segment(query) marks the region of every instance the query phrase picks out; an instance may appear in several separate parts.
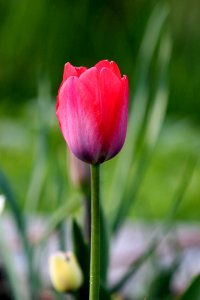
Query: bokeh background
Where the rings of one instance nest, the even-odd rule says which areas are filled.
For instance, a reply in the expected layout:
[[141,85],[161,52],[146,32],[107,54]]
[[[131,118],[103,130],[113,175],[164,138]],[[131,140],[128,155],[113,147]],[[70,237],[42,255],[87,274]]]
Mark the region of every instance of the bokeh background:
[[[48,174],[54,174],[52,162],[58,160],[62,170],[62,175],[67,181],[65,162],[65,145],[58,128],[54,113],[54,108],[57,90],[61,81],[64,63],[69,61],[76,65],[82,65],[91,66],[101,59],[116,60],[123,74],[127,74],[130,81],[130,108],[134,100],[134,95],[140,82],[138,78],[140,73],[141,59],[140,50],[143,38],[148,29],[150,18],[156,6],[165,6],[167,14],[157,41],[158,45],[163,32],[167,30],[169,34],[171,49],[168,70],[164,73],[168,84],[167,88],[168,100],[166,118],[162,125],[162,130],[156,150],[150,165],[146,171],[137,195],[138,200],[131,212],[130,216],[146,218],[162,218],[165,214],[178,183],[183,173],[184,165],[189,157],[198,156],[200,135],[199,126],[200,104],[200,6],[199,0],[170,0],[166,1],[146,0],[127,0],[123,1],[105,0],[97,1],[87,0],[37,0],[33,1],[21,0],[0,0],[0,146],[0,166],[11,181],[15,191],[19,195],[21,206],[25,205],[32,211],[39,209],[45,212],[54,208],[56,204],[56,194],[50,187]],[[200,213],[196,208],[199,202],[199,188],[200,170],[198,166],[184,202],[176,218],[182,220],[200,221]],[[157,46],[152,57],[150,66],[146,73],[149,103],[146,112],[153,102],[158,74],[157,58],[159,50]],[[150,35],[145,50],[147,54],[152,45]],[[48,156],[48,149],[53,149],[54,155]],[[108,161],[108,170],[113,165]],[[112,176],[111,171],[106,184]]]
[[[105,58],[116,60],[119,64],[123,72],[130,76],[132,86],[134,89],[134,82],[133,78],[139,46],[151,11],[158,1],[154,0],[113,1],[109,0],[97,1],[86,0],[64,1],[37,0],[33,2],[24,0],[16,1],[1,1],[0,6],[1,17],[0,22],[1,64],[0,75],[1,103],[18,103],[18,107],[26,101],[37,94],[38,81],[41,76],[48,76],[51,83],[52,92],[55,96],[60,81],[64,62],[70,61],[77,65],[86,65],[90,66],[100,59]],[[173,44],[173,50],[171,58],[170,75],[170,93],[169,112],[190,116],[198,118],[200,111],[199,96],[200,92],[199,75],[200,55],[200,30],[199,21],[200,17],[199,0],[186,1],[170,0],[166,1],[170,6],[169,23]],[[14,112],[17,105],[12,105]]]
[[[128,268],[128,277],[120,279],[125,283],[132,275],[133,281],[123,290],[136,299],[174,299],[185,290],[191,280],[200,270],[199,254],[200,188],[200,54],[200,0],[33,0],[0,0],[0,272],[0,299],[32,299],[67,299],[62,295],[58,295],[51,286],[48,271],[48,256],[57,249],[74,249],[86,277],[89,269],[85,263],[85,256],[89,262],[89,248],[82,236],[83,220],[83,198],[87,200],[89,188],[81,189],[73,184],[69,172],[69,159],[66,154],[66,144],[60,132],[55,113],[56,94],[62,78],[64,64],[68,61],[77,66],[92,66],[102,58],[116,61],[122,73],[128,75],[130,87],[129,123],[126,143],[118,156],[102,165],[101,180],[101,200],[106,218],[102,218],[102,267],[103,281],[108,268],[115,275]],[[192,289],[180,299],[199,299],[200,276],[196,276]],[[163,249],[155,250],[169,229],[173,229]],[[101,286],[108,291],[119,291],[122,286],[118,281],[113,281],[118,288],[112,289],[110,283]],[[144,273],[137,281],[137,273],[150,256]],[[83,299],[81,290],[75,295],[76,299]],[[1,206],[5,195],[6,201],[5,210]],[[85,292],[89,280],[85,280]],[[112,240],[110,253],[108,246]],[[109,266],[109,253],[111,262]]]

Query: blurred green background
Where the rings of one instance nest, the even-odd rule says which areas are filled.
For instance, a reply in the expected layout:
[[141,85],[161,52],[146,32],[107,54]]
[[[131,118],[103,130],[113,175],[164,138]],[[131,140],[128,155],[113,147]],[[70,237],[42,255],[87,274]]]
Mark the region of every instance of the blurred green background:
[[[190,156],[198,156],[200,135],[199,126],[200,102],[200,2],[196,0],[172,0],[166,1],[144,0],[126,0],[122,1],[110,0],[56,0],[37,0],[33,1],[23,0],[0,0],[0,145],[0,167],[4,170],[21,199],[21,203],[26,203],[28,197],[29,209],[39,208],[45,211],[55,207],[56,203],[56,192],[47,174],[55,174],[54,169],[48,160],[48,149],[51,148],[51,162],[58,160],[62,170],[62,176],[66,179],[65,154],[65,145],[58,128],[54,112],[55,99],[58,87],[61,81],[64,62],[69,61],[76,65],[82,65],[91,66],[101,59],[116,60],[123,74],[127,74],[130,81],[130,103],[137,88],[139,63],[138,55],[142,40],[147,28],[149,18],[157,4],[168,6],[169,13],[161,31],[169,30],[172,48],[167,77],[169,81],[168,92],[169,97],[166,120],[163,124],[161,134],[152,161],[146,172],[137,195],[138,201],[130,215],[146,218],[160,218],[164,216],[169,205],[173,194],[181,177],[185,162]],[[198,166],[193,179],[187,197],[177,217],[181,220],[200,220],[199,212],[196,208],[199,202],[199,190],[200,168]],[[158,49],[156,49],[146,76],[149,86],[149,106],[151,106],[158,74],[157,65]],[[112,162],[107,162],[108,178],[112,180]],[[151,36],[144,53],[151,49]]]
[[[64,63],[70,61],[76,65],[92,65],[97,61],[105,58],[116,60],[122,69],[122,73],[126,73],[130,77],[132,89],[134,89],[134,76],[137,55],[142,36],[149,16],[153,8],[159,1],[153,0],[127,0],[123,1],[105,0],[97,1],[87,0],[60,0],[56,1],[46,0],[37,0],[33,1],[21,0],[17,1],[13,0],[4,1],[0,0],[0,79],[1,101],[13,103],[10,108],[14,111],[19,104],[36,95],[39,77],[46,75],[50,80],[54,96],[60,81]],[[200,111],[200,86],[199,82],[200,74],[200,26],[199,22],[200,16],[200,4],[198,0],[170,0],[166,1],[170,6],[169,22],[173,43],[170,71],[170,94],[169,111],[174,113],[187,115],[198,118]]]

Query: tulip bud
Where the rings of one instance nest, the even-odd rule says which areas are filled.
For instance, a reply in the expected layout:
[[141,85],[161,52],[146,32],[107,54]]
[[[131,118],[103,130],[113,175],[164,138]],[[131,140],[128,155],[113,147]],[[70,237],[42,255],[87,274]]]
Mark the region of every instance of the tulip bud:
[[88,69],[85,67],[76,67],[70,64],[69,62],[65,64],[63,78],[61,85],[58,92],[56,107],[56,113],[61,130],[69,148],[77,158],[91,164],[98,164],[110,159],[116,155],[121,149],[124,143],[127,129],[128,107],[128,80],[126,76],[121,76],[120,70],[115,62],[106,60],[102,60],[93,67]]
[[5,206],[5,201],[6,199],[4,195],[0,195],[0,215],[3,211]]
[[49,259],[49,268],[51,280],[54,287],[58,292],[70,292],[78,290],[81,286],[83,282],[83,276],[82,271],[76,258],[74,254],[71,252],[63,253],[65,252],[57,252],[53,254],[52,254]]

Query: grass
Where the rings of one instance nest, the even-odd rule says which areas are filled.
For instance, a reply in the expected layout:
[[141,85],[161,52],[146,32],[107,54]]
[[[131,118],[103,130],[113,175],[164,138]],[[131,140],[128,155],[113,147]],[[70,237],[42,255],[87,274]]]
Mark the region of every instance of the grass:
[[[145,176],[143,184],[141,186],[138,196],[138,200],[132,210],[131,216],[139,216],[146,219],[162,219],[165,215],[168,208],[171,204],[171,200],[176,190],[177,186],[183,175],[185,165],[188,160],[198,155],[198,143],[200,131],[189,124],[184,122],[178,122],[168,121],[165,125],[151,162]],[[199,199],[198,184],[200,177],[200,166],[198,165],[195,171],[192,179],[185,196],[184,200],[176,217],[180,220],[184,221],[188,220],[193,221],[200,221],[200,215],[196,209]]]

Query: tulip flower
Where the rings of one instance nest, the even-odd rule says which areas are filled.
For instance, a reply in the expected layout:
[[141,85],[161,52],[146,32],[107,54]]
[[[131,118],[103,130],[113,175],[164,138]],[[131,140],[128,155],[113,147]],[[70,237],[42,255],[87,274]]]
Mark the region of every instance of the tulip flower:
[[121,149],[124,143],[127,129],[128,107],[128,80],[126,76],[122,76],[116,63],[108,60],[102,60],[93,67],[87,69],[86,67],[75,67],[68,62],[65,64],[63,78],[61,85],[58,92],[56,107],[56,113],[62,133],[71,152],[79,159],[91,164],[91,241],[90,264],[90,283],[89,300],[99,300],[100,272],[100,186],[100,163],[110,159],[116,155]]
[[127,129],[128,103],[128,80],[126,76],[121,76],[120,71],[116,63],[108,60],[102,60],[93,67],[87,69],[86,67],[74,67],[69,62],[65,64],[63,78],[61,85],[58,92],[56,108],[56,113],[62,133],[67,143],[69,148],[77,158],[91,164],[98,164],[110,159],[116,155],[121,149],[124,143]]

